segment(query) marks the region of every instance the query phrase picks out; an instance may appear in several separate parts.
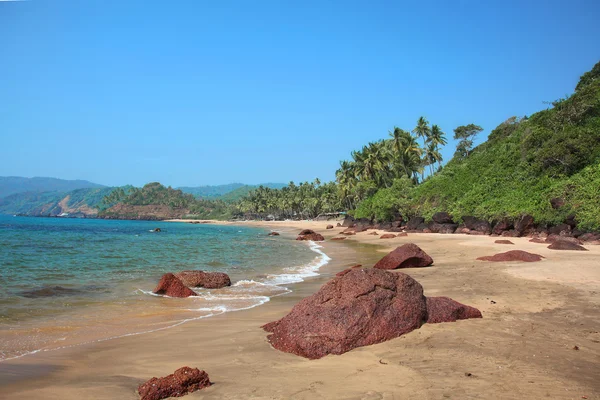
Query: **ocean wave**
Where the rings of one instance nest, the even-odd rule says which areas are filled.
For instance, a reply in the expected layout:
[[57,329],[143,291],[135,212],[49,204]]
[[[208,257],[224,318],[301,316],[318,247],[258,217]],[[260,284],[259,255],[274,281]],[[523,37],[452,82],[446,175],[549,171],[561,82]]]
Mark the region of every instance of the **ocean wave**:
[[285,273],[281,274],[269,274],[264,282],[264,283],[278,286],[282,285],[302,282],[307,278],[318,276],[321,275],[317,272],[332,259],[320,249],[323,247],[312,241],[308,241],[309,248],[315,253],[319,254],[314,260],[307,264],[295,267],[284,268]]

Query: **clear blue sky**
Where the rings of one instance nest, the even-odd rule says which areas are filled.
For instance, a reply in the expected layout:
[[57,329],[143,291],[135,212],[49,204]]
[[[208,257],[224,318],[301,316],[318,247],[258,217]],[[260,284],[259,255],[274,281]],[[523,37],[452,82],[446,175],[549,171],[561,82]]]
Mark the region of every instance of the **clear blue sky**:
[[[41,176],[88,180],[109,185],[142,184],[153,180],[174,186],[238,182],[251,183],[333,179],[340,160],[368,142],[382,138],[396,125],[411,131],[420,115],[441,126],[450,138],[456,126],[473,122],[486,128],[479,142],[498,124],[513,115],[526,115],[547,107],[544,103],[571,93],[580,75],[600,60],[600,1],[441,1],[437,2],[329,1],[55,1],[33,0],[18,2],[0,1],[0,175]],[[454,149],[452,140],[443,153],[448,161]]]

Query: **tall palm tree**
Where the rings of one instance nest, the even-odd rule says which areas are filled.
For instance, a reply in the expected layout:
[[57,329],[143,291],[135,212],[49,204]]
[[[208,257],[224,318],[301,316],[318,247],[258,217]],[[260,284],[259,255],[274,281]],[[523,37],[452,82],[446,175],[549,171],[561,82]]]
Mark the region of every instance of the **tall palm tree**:
[[431,134],[431,129],[429,126],[429,121],[424,117],[422,116],[418,119],[416,127],[413,129],[412,133],[416,134],[418,138],[422,139],[423,141],[424,146],[427,141],[428,141]]

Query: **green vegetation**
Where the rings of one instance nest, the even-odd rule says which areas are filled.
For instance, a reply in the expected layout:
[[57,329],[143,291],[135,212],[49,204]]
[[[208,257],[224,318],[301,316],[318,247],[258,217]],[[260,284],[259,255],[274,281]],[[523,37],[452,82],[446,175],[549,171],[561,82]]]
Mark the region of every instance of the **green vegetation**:
[[[529,214],[540,224],[559,224],[569,215],[575,215],[581,230],[600,230],[600,62],[582,76],[573,95],[552,103],[550,108],[524,118],[512,117],[502,123],[490,133],[487,141],[473,149],[473,140],[483,129],[474,123],[454,128],[454,139],[459,141],[453,159],[442,169],[439,148],[446,144],[445,135],[437,125],[430,126],[424,117],[419,118],[412,133],[397,127],[389,134],[389,138],[367,144],[361,150],[352,152],[352,161],[342,161],[336,175],[337,184],[314,184],[290,185],[279,190],[257,189],[241,200],[240,211],[264,216],[268,213],[288,217],[313,217],[323,212],[348,210],[357,217],[388,221],[402,214],[404,218],[418,215],[430,218],[435,212],[446,211],[457,217],[469,215],[490,220]],[[552,208],[550,201],[553,197],[563,199],[564,205],[557,209]],[[429,174],[426,180],[424,175],[427,166]]]

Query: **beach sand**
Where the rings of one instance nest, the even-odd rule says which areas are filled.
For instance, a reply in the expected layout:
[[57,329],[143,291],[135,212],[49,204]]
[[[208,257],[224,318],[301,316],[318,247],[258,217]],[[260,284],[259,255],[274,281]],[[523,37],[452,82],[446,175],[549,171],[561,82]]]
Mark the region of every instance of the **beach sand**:
[[[191,399],[537,399],[600,399],[600,246],[588,246],[588,252],[554,251],[541,244],[529,243],[526,238],[511,238],[515,245],[494,244],[495,238],[484,236],[417,234],[391,239],[384,239],[362,232],[341,242],[324,241],[323,248],[333,260],[321,269],[321,275],[298,284],[289,285],[293,293],[273,298],[260,307],[195,321],[166,330],[32,355],[0,364],[0,399],[137,399],[136,386],[154,376],[164,376],[185,365],[206,370],[215,385],[185,397]],[[447,296],[481,310],[484,318],[437,324],[428,324],[397,339],[312,361],[272,349],[259,326],[284,316],[301,299],[313,293],[337,272],[357,262],[368,267],[396,246],[410,242],[416,243],[434,258],[434,265],[427,268],[401,270],[422,283],[426,295]],[[476,261],[477,257],[505,251],[518,248],[543,255],[546,259],[537,263],[496,263]],[[247,223],[287,232],[310,228],[322,233],[328,240],[343,229],[324,230],[328,222],[302,222]]]

